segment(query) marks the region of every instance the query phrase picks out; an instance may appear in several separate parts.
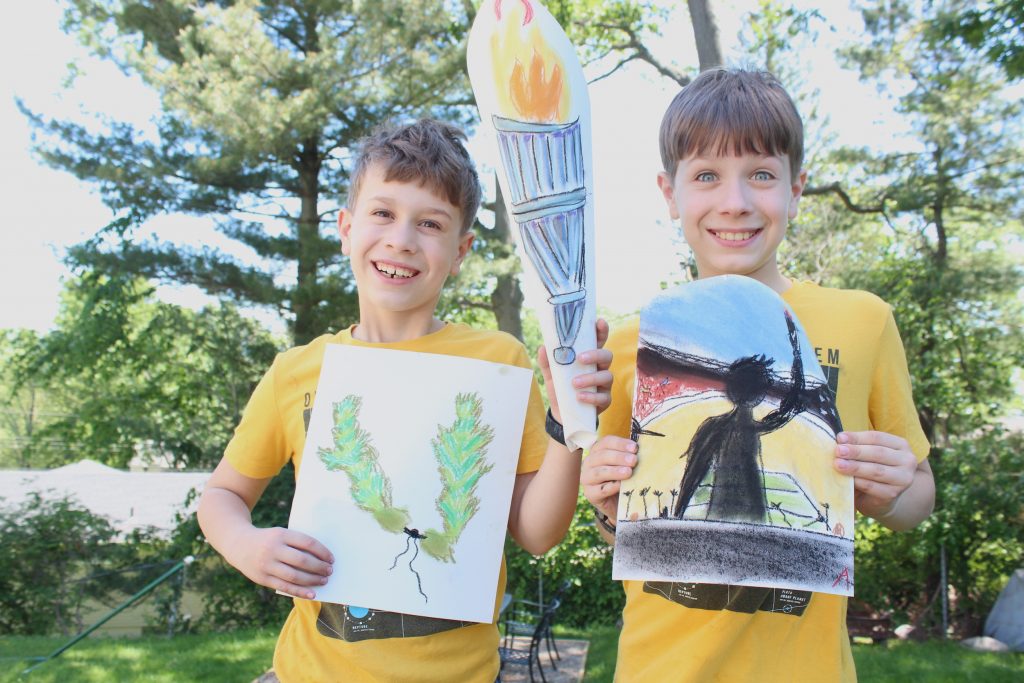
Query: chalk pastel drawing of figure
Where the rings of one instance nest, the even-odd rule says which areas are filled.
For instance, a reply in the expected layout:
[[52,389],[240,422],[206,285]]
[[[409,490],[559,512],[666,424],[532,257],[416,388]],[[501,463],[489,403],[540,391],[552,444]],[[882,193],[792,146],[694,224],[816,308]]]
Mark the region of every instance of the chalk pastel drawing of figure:
[[778,408],[759,419],[754,418],[754,410],[764,401],[773,382],[771,367],[774,361],[761,355],[740,358],[729,366],[725,379],[725,393],[735,407],[727,413],[707,418],[699,427],[682,457],[686,458],[686,466],[680,484],[680,494],[674,508],[674,517],[682,518],[702,482],[710,474],[712,478],[710,500],[706,510],[706,520],[767,522],[769,504],[764,482],[761,441],[763,435],[779,430],[803,410],[804,375],[797,329],[789,311],[784,311],[793,357],[789,388]]

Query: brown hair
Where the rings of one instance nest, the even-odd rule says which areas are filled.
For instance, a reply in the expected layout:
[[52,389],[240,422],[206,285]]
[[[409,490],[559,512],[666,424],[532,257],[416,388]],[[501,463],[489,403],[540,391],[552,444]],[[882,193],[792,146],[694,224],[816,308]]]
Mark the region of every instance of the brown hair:
[[481,188],[474,164],[462,143],[467,137],[462,130],[445,122],[425,118],[405,125],[385,124],[360,141],[358,154],[350,177],[349,202],[353,204],[358,196],[360,185],[370,165],[378,162],[383,167],[386,181],[415,182],[429,189],[461,210],[462,218],[461,232],[465,233],[474,222],[481,200]]
[[673,179],[680,160],[696,155],[757,154],[788,156],[793,180],[800,174],[803,158],[803,124],[794,104],[779,81],[771,73],[718,68],[703,72],[677,94],[666,110],[660,129],[660,151],[665,172]]

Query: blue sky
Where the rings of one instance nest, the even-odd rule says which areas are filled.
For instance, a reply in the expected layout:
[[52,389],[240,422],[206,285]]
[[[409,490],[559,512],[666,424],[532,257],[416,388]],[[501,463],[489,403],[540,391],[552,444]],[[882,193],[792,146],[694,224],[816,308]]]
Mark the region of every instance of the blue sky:
[[[640,334],[644,340],[697,356],[719,360],[726,364],[741,358],[761,354],[776,360],[772,368],[775,373],[788,376],[793,357],[783,311],[788,307],[771,288],[749,278],[738,276],[721,276],[680,285],[655,298],[642,312]],[[806,373],[823,379],[814,357],[813,349],[800,328],[801,351]]]

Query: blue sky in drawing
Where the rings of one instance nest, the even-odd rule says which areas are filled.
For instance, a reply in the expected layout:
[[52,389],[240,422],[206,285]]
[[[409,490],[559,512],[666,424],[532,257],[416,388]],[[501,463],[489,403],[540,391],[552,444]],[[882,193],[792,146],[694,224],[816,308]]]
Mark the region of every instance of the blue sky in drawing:
[[[641,313],[640,337],[648,342],[672,348],[686,353],[730,363],[742,357],[760,354],[776,359],[773,368],[776,374],[788,376],[792,358],[784,315],[787,305],[772,289],[754,280],[743,276],[726,275],[682,284],[665,292],[653,300]],[[805,376],[825,381],[811,346],[798,320],[798,326]]]

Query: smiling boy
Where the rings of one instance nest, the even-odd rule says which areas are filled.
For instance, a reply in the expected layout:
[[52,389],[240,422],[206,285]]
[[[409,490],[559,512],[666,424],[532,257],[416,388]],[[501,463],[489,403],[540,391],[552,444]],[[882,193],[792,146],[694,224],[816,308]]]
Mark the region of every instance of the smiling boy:
[[[357,287],[360,317],[358,324],[280,354],[253,394],[233,438],[200,498],[199,519],[208,540],[230,563],[257,584],[299,597],[279,637],[274,659],[275,674],[281,681],[494,681],[498,671],[496,624],[473,624],[315,602],[316,588],[325,584],[334,563],[357,560],[334,557],[319,541],[294,530],[255,528],[249,514],[270,481],[290,459],[299,471],[310,407],[314,398],[326,343],[454,355],[529,368],[523,344],[506,334],[443,322],[434,313],[446,278],[457,275],[474,239],[471,227],[480,201],[480,184],[459,130],[439,121],[423,120],[409,125],[382,129],[364,141],[353,170],[348,207],[341,211],[338,222],[343,254],[349,257]],[[507,530],[524,549],[539,555],[561,540],[573,516],[579,480],[579,453],[544,435],[544,410],[537,382],[532,383]],[[581,360],[599,368],[576,379],[579,399],[602,408],[608,404],[609,351],[593,350],[581,353]],[[415,377],[388,377],[398,390],[415,391]],[[505,588],[504,561],[494,597],[496,608]],[[552,416],[559,419],[558,405],[548,382]],[[549,372],[543,348],[538,360],[547,379]],[[599,323],[598,338],[606,337],[607,327]]]
[[[657,180],[672,219],[678,220],[696,261],[699,278],[728,274],[748,276],[774,289],[796,313],[814,347],[823,351],[821,359],[845,430],[837,436],[835,468],[854,478],[855,508],[894,530],[911,529],[931,513],[935,487],[926,458],[929,448],[917,418],[904,351],[890,308],[881,299],[865,292],[823,288],[809,282],[793,282],[780,271],[776,252],[796,212],[805,184],[802,123],[791,100],[777,80],[768,74],[720,69],[704,72],[677,95],[663,118],[660,140],[663,168]],[[684,583],[667,592],[648,582],[625,581],[626,597],[615,678],[620,681],[853,681],[856,677],[845,621],[846,597],[789,590],[786,610],[773,610],[773,588]],[[606,539],[613,544],[619,489],[643,455],[629,438],[639,322],[619,328],[607,341],[614,354],[612,404],[601,418],[602,437],[585,460],[581,480],[586,497],[594,505]]]

